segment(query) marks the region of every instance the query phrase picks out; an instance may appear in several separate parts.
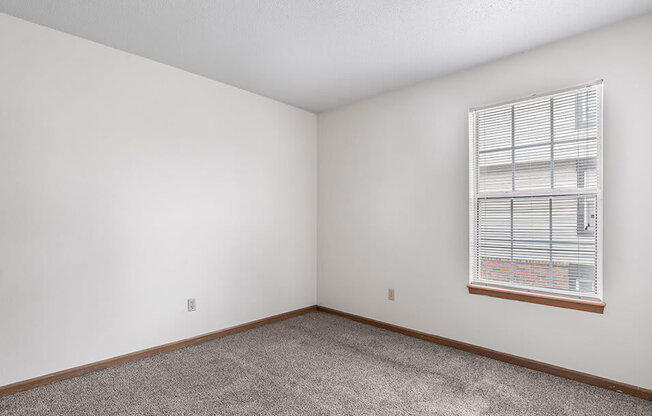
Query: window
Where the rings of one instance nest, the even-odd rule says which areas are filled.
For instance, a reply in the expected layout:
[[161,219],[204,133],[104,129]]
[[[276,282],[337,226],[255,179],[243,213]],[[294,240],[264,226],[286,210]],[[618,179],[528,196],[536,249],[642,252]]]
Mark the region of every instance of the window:
[[514,292],[550,295],[555,297],[602,301],[601,262],[601,234],[602,168],[602,81],[579,87],[471,110],[469,114],[470,164],[470,287],[501,288]]

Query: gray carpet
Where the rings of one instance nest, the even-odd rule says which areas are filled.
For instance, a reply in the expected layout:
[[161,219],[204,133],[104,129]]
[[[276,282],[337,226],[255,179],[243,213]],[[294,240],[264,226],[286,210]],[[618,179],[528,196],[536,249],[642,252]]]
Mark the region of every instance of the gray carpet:
[[620,416],[652,415],[652,403],[639,399],[481,357],[361,324],[328,314],[314,312],[309,314],[237,334],[12,395],[0,399],[0,415],[331,415],[599,415]]

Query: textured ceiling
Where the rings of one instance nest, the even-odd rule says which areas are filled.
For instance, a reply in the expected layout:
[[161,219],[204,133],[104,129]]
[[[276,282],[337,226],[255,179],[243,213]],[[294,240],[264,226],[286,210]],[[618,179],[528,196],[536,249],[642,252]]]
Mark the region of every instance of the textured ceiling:
[[522,51],[607,24],[652,11],[652,0],[298,0],[0,0],[0,12],[47,26],[189,71],[306,109],[317,112],[343,105],[367,97]]

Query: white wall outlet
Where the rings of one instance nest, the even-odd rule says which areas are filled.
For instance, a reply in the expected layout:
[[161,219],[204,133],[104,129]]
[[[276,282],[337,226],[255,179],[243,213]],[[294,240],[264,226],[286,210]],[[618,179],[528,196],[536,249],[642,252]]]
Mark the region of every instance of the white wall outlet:
[[387,296],[388,300],[393,301],[395,300],[395,293],[394,288],[389,288],[388,290],[388,294]]
[[188,298],[187,301],[188,312],[191,312],[196,311],[196,302],[195,298]]

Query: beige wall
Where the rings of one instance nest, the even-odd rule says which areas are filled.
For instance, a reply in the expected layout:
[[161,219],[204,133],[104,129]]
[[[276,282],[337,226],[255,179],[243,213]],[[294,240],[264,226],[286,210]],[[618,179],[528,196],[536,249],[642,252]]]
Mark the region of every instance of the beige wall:
[[[318,304],[332,308],[652,389],[652,273],[650,269],[652,222],[647,219],[652,210],[652,130],[650,126],[652,111],[652,14],[637,19],[325,113],[319,115]],[[468,153],[468,108],[599,80],[604,78],[604,296],[607,306],[604,315],[467,294],[469,246]],[[388,287],[396,288],[396,302],[386,300]]]
[[[220,329],[316,303],[316,118],[314,114],[126,53],[0,14],[0,317],[0,385]],[[197,312],[186,312],[186,298],[196,297]]]

